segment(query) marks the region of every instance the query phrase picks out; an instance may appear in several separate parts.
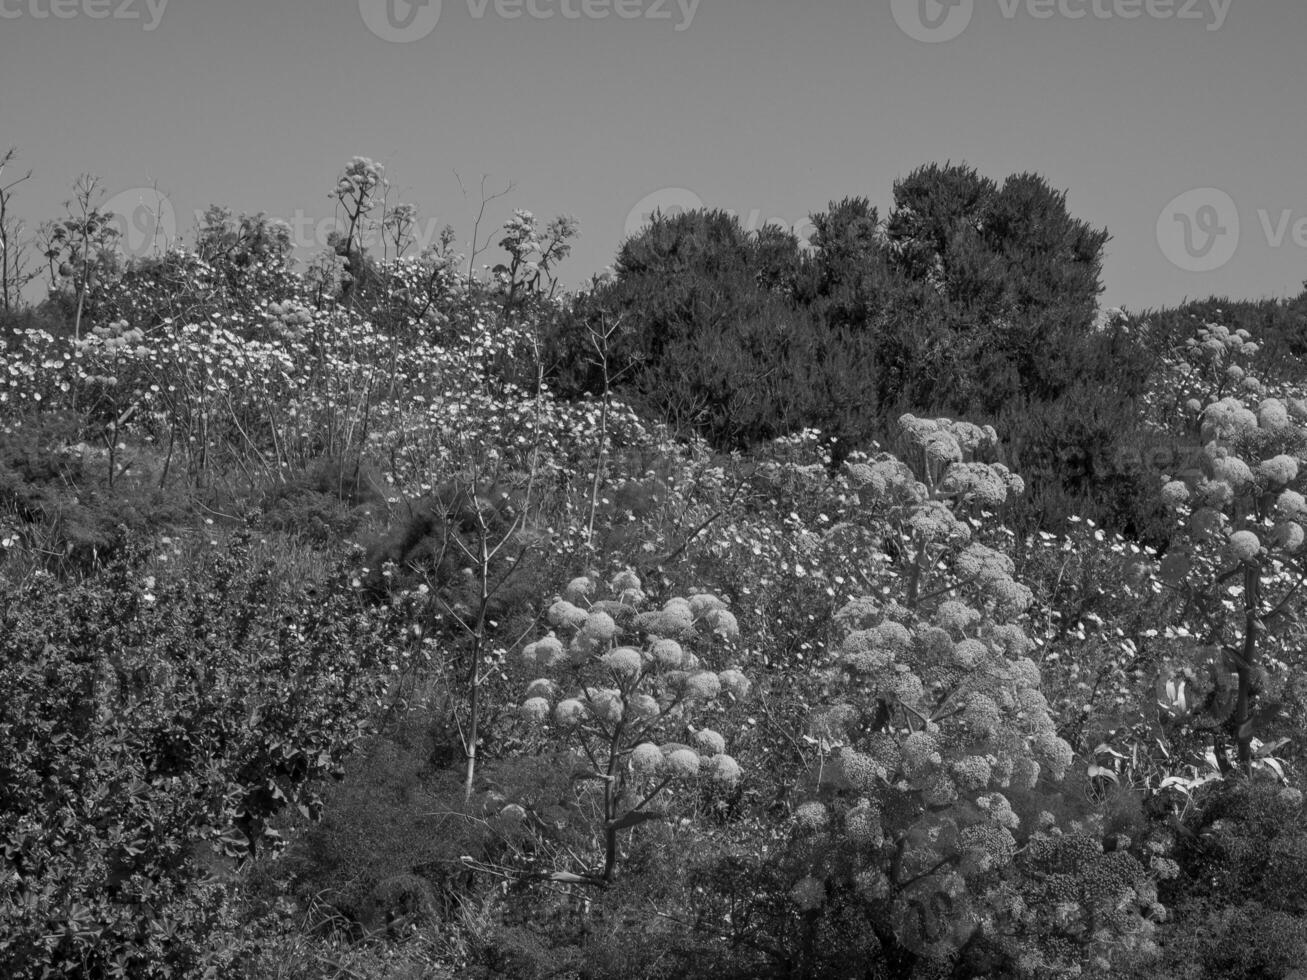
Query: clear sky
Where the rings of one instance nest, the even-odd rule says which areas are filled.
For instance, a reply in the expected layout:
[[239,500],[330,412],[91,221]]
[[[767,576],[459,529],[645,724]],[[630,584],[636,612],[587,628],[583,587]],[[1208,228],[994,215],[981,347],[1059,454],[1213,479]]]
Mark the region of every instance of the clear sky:
[[564,211],[579,218],[582,236],[563,276],[571,284],[608,265],[640,202],[705,204],[738,212],[744,222],[798,224],[833,198],[865,194],[885,210],[894,180],[926,161],[966,161],[994,179],[1029,169],[1069,192],[1071,212],[1110,231],[1103,301],[1137,310],[1213,294],[1249,297],[1296,295],[1307,276],[1307,6],[1302,0],[594,0],[359,0],[0,0],[0,149],[15,145],[35,176],[18,195],[18,210],[33,221],[57,215],[78,173],[96,172],[112,195],[154,185],[169,197],[183,239],[193,231],[193,213],[212,202],[301,221],[303,256],[334,209],[327,193],[350,156],[366,155],[386,164],[395,197],[416,204],[431,227],[450,222],[467,242],[482,173],[492,190],[516,186],[487,213],[492,227],[518,206],[545,218]]

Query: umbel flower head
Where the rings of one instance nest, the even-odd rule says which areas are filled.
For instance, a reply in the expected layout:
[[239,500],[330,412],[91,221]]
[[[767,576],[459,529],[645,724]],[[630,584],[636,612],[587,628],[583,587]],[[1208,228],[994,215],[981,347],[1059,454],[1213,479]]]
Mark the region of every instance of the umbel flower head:
[[658,773],[663,767],[665,761],[664,754],[658,746],[652,743],[646,742],[636,745],[631,754],[631,765],[636,772],[645,775],[652,775]]
[[1231,557],[1240,562],[1249,561],[1255,558],[1261,551],[1261,543],[1257,535],[1253,531],[1244,530],[1236,532],[1229,537],[1228,548]]
[[1188,487],[1183,481],[1173,480],[1163,486],[1161,494],[1163,502],[1166,506],[1174,508],[1186,504],[1190,498],[1190,492]]
[[601,660],[607,668],[612,671],[614,675],[620,678],[632,678],[639,674],[643,666],[643,661],[640,651],[627,647],[619,647],[604,655]]
[[1287,553],[1292,554],[1298,552],[1303,546],[1305,537],[1304,528],[1295,521],[1283,521],[1278,523],[1272,531],[1271,540],[1275,547]]
[[1284,454],[1277,455],[1262,461],[1258,466],[1258,473],[1270,487],[1282,487],[1295,481],[1298,476],[1298,462],[1294,457]]

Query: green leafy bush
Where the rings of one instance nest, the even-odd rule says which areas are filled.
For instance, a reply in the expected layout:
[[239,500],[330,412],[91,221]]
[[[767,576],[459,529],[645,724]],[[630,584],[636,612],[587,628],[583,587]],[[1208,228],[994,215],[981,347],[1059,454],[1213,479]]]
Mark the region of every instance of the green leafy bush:
[[0,971],[7,977],[197,975],[230,967],[241,944],[233,935],[225,885],[210,878],[205,866],[281,845],[268,819],[289,806],[316,817],[321,805],[313,784],[339,772],[339,763],[364,730],[384,684],[384,673],[402,652],[394,623],[365,609],[347,583],[279,583],[275,565],[255,563],[239,537],[226,552],[206,556],[189,574],[157,579],[142,575],[136,555],[75,586],[53,589],[40,576],[7,588],[0,620],[0,733],[7,748],[0,766]]

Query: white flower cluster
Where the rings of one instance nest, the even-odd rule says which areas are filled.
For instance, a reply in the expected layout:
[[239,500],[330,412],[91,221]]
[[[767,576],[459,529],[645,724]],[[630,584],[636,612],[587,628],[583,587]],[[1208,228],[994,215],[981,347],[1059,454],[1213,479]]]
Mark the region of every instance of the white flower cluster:
[[[1193,398],[1187,410],[1199,414],[1204,445],[1199,461],[1200,470],[1182,478],[1166,477],[1161,488],[1161,500],[1178,515],[1190,540],[1175,542],[1165,579],[1174,583],[1194,566],[1186,556],[1187,550],[1207,542],[1223,542],[1226,555],[1237,562],[1252,562],[1269,549],[1291,554],[1303,548],[1307,515],[1298,485],[1307,451],[1307,432],[1295,420],[1307,419],[1307,406],[1297,396],[1268,397],[1264,386],[1240,371],[1237,380],[1243,393],[1226,394],[1205,404]],[[1232,332],[1218,324],[1207,324],[1185,347],[1188,358],[1211,367],[1234,355],[1257,351],[1246,330]],[[1276,501],[1268,520],[1262,520],[1251,502],[1268,497]]]
[[599,582],[591,575],[576,577],[550,606],[546,618],[555,631],[523,647],[519,660],[526,669],[548,671],[566,677],[569,695],[560,697],[564,686],[551,677],[540,677],[529,684],[519,715],[534,725],[552,725],[576,738],[592,741],[591,752],[609,750],[625,760],[634,778],[686,778],[704,776],[727,786],[740,779],[740,766],[726,752],[726,738],[710,727],[693,728],[688,744],[668,737],[674,730],[689,725],[692,715],[747,698],[750,684],[740,669],[707,670],[695,648],[706,656],[713,647],[738,638],[738,624],[721,598],[704,592],[668,600],[661,609],[641,611],[646,592],[634,571],[624,570],[607,582],[607,591],[617,598],[589,602],[599,591]]

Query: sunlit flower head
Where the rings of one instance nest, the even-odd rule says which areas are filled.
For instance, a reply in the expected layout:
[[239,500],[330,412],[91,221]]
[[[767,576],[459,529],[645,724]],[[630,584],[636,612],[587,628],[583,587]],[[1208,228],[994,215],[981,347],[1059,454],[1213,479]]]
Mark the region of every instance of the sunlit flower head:
[[582,628],[585,633],[596,640],[602,642],[610,641],[616,636],[617,630],[616,624],[612,617],[604,612],[591,610]]
[[1023,656],[1033,649],[1035,645],[1020,625],[1013,623],[994,625],[990,633],[990,638],[994,643],[998,644],[1006,655],[1012,657],[1019,657]]
[[707,611],[703,616],[703,620],[712,634],[721,636],[726,639],[731,640],[738,639],[740,631],[736,616],[726,608],[714,608]]
[[862,792],[871,792],[887,774],[884,765],[868,756],[851,748],[846,747],[839,752],[838,763],[840,773],[854,790]]
[[1205,507],[1216,509],[1225,508],[1231,504],[1235,495],[1234,487],[1224,479],[1203,479],[1198,488],[1198,494]]
[[715,595],[704,593],[690,595],[689,604],[692,615],[697,619],[711,610],[725,609],[726,603]]
[[830,815],[825,805],[816,801],[808,801],[796,808],[793,815],[796,826],[803,831],[813,833],[826,829],[830,821]]
[[1026,586],[1007,577],[992,582],[987,591],[995,602],[994,615],[1000,619],[1008,619],[1021,615],[1033,604],[1033,592]]
[[674,605],[669,603],[668,607],[658,611],[641,614],[637,619],[638,626],[650,634],[665,638],[681,636],[691,629],[694,620],[687,603]]
[[687,697],[696,700],[711,700],[719,696],[721,689],[721,684],[717,675],[710,671],[704,671],[690,676],[685,683],[685,692]]
[[1276,431],[1287,427],[1290,423],[1288,407],[1278,399],[1268,398],[1260,403],[1257,413],[1257,420],[1260,428],[1271,431]]
[[619,647],[609,652],[602,658],[605,666],[617,676],[624,679],[637,676],[644,665],[639,651],[629,647]]
[[945,629],[956,632],[962,632],[972,628],[979,623],[981,616],[979,612],[962,601],[950,599],[942,602],[936,611],[935,618],[936,624]]
[[885,621],[869,630],[873,646],[882,647],[897,652],[902,652],[907,649],[911,642],[911,634],[907,628],[899,622]]
[[1212,461],[1213,477],[1227,484],[1237,493],[1253,482],[1253,472],[1243,460],[1235,456],[1229,456]]
[[927,626],[919,629],[915,636],[915,647],[927,660],[940,661],[945,661],[952,657],[954,644],[952,637],[948,631],[938,626]]
[[914,673],[907,671],[898,671],[888,682],[885,687],[888,693],[897,701],[915,710],[920,711],[924,710],[926,698],[925,691],[921,678]]
[[1013,810],[1010,802],[1004,794],[997,792],[993,792],[977,797],[976,803],[995,823],[1009,830],[1016,830],[1020,824],[1020,818]]
[[632,571],[628,569],[617,573],[609,583],[611,590],[615,593],[620,594],[628,590],[638,593],[642,588],[642,583],[638,576]]
[[933,772],[923,776],[921,785],[922,801],[926,806],[944,806],[952,803],[958,799],[958,788],[952,777],[943,772]]
[[940,764],[942,760],[939,750],[938,741],[934,735],[923,731],[917,731],[910,734],[903,740],[901,749],[903,765],[910,774],[922,772]]
[[700,755],[690,748],[678,748],[667,754],[666,759],[668,771],[675,776],[682,778],[692,778],[699,774],[701,763]]
[[661,749],[653,743],[646,742],[638,745],[631,752],[631,766],[636,773],[643,775],[652,775],[661,771],[665,763],[665,758]]
[[555,709],[554,716],[556,723],[563,727],[568,728],[576,726],[584,720],[586,713],[585,705],[578,699],[570,698],[559,702]]
[[960,521],[949,507],[942,502],[932,500],[924,503],[914,509],[908,520],[909,527],[926,541],[931,542],[943,541],[955,538],[965,541],[970,539],[970,528]]
[[969,791],[983,789],[990,781],[992,774],[991,766],[987,759],[982,756],[971,755],[963,758],[953,763],[952,772],[955,780],[960,787]]
[[554,668],[565,662],[567,658],[564,648],[560,640],[551,634],[524,647],[522,653],[524,662],[546,668]]
[[713,756],[703,768],[704,774],[713,781],[724,786],[729,787],[736,785],[740,780],[742,775],[741,768],[735,759],[729,755],[723,753]]
[[1178,507],[1188,502],[1190,498],[1190,492],[1187,486],[1183,481],[1173,480],[1164,485],[1161,492],[1161,497],[1164,504],[1169,507]]
[[629,715],[633,720],[640,721],[656,717],[659,713],[660,707],[656,698],[646,693],[637,693],[629,697],[627,707]]
[[729,668],[718,673],[718,678],[721,688],[736,699],[742,699],[748,696],[750,685],[748,678],[738,669]]
[[598,721],[611,724],[621,720],[624,713],[624,705],[619,691],[613,689],[606,688],[588,691],[586,703],[588,711]]
[[1304,528],[1295,521],[1281,521],[1273,530],[1271,539],[1275,547],[1289,553],[1294,553],[1300,550],[1304,543]]
[[961,463],[963,456],[962,450],[957,441],[950,433],[938,431],[928,435],[920,444],[928,460],[935,463],[946,464]]
[[721,734],[711,729],[704,728],[697,731],[694,736],[694,741],[696,746],[702,754],[710,757],[719,755],[725,751],[725,739]]
[[667,669],[676,669],[682,667],[685,661],[685,654],[683,648],[677,641],[669,639],[659,639],[653,642],[650,649],[653,657],[660,666]]
[[538,698],[551,699],[555,696],[556,690],[556,684],[551,679],[541,678],[533,681],[529,684],[526,692],[527,698]]
[[1253,531],[1241,530],[1231,535],[1228,541],[1228,551],[1233,559],[1240,562],[1253,560],[1261,551],[1262,546],[1258,537]]
[[1283,486],[1296,480],[1298,475],[1298,462],[1294,457],[1283,454],[1279,454],[1261,462],[1258,467],[1259,474],[1270,486]]
[[1049,732],[1040,732],[1032,737],[1031,746],[1040,762],[1047,768],[1055,781],[1062,779],[1073,758],[1073,752],[1069,744],[1063,739]]
[[593,595],[595,588],[595,582],[587,576],[579,576],[570,581],[564,591],[565,598],[574,603],[579,603]]
[[1005,826],[981,823],[963,829],[960,835],[959,844],[967,862],[967,868],[982,873],[1011,864],[1016,851],[1016,843],[1011,833]]
[[945,493],[955,494],[964,502],[978,504],[985,507],[998,507],[1007,500],[1008,486],[1002,475],[993,466],[983,463],[956,463],[949,468],[940,484]]
[[1042,682],[1041,670],[1035,662],[1024,656],[1015,660],[1011,665],[1012,671],[1017,683],[1032,689],[1038,688]]
[[1307,499],[1298,491],[1286,489],[1280,493],[1276,501],[1275,508],[1278,514],[1286,518],[1300,522],[1307,521]]
[[960,641],[952,647],[952,664],[960,670],[967,671],[973,670],[985,661],[989,655],[989,651],[985,644],[979,640],[967,638]]
[[879,846],[883,839],[883,830],[879,811],[869,802],[864,801],[847,811],[844,818],[845,834],[857,845],[867,847]]
[[559,599],[550,606],[547,615],[549,623],[558,628],[567,628],[578,629],[584,626],[590,614],[567,600]]

